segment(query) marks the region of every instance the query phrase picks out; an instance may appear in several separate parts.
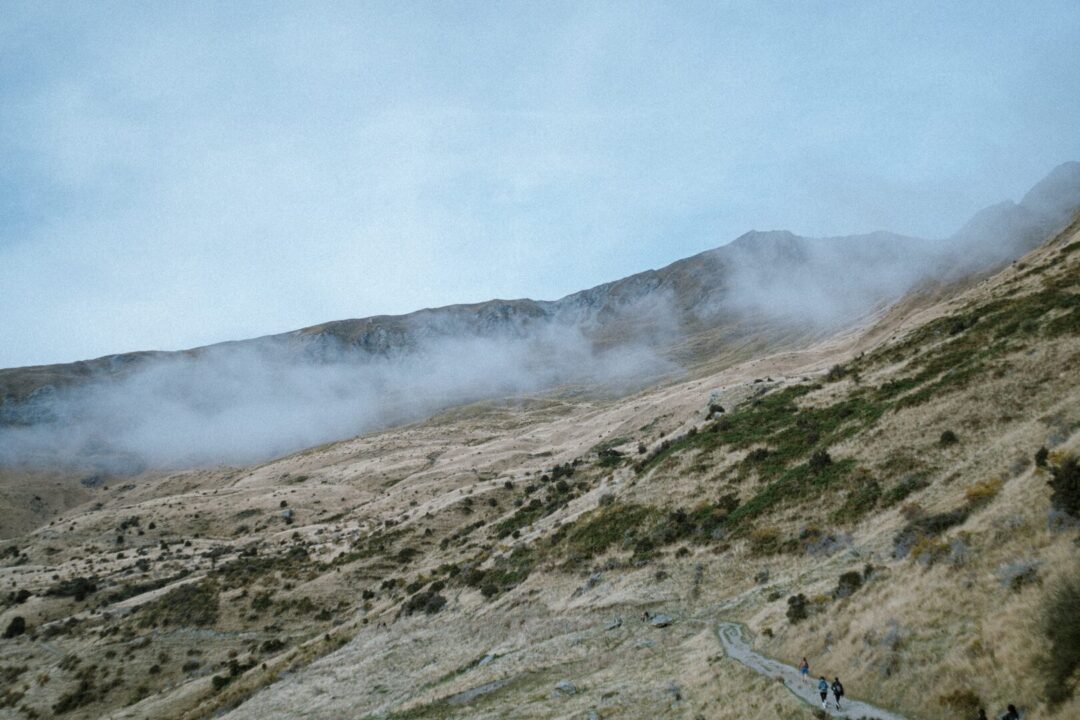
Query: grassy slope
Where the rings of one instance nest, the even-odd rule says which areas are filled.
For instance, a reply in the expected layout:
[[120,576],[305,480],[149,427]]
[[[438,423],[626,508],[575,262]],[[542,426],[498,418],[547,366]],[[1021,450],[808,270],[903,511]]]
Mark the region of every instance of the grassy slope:
[[[1080,243],[1074,230],[944,307],[943,312],[854,358],[838,358],[845,371],[754,383],[752,368],[652,392],[612,405],[550,401],[456,411],[429,423],[317,449],[259,467],[190,472],[98,492],[97,501],[12,544],[0,581],[35,593],[25,604],[4,608],[0,623],[23,614],[36,636],[0,643],[0,661],[11,689],[0,712],[45,717],[67,701],[67,717],[199,717],[240,702],[235,717],[391,712],[391,717],[552,717],[597,710],[601,717],[811,717],[781,687],[723,659],[708,627],[717,616],[744,620],[757,632],[760,649],[793,663],[806,654],[814,671],[843,677],[850,692],[923,719],[956,716],[940,699],[974,694],[995,710],[1013,701],[1044,717],[1039,613],[1049,589],[1074,561],[1077,530],[1049,531],[1047,474],[1029,461],[1039,446],[1078,451],[1080,355]],[[100,588],[84,600],[45,594],[75,575],[94,577]],[[846,598],[831,597],[843,572],[863,572],[874,566],[865,585]],[[676,626],[660,632],[634,619],[647,607],[676,614]],[[999,579],[1002,568],[1031,562],[1035,580],[1016,589]],[[786,616],[789,596],[805,595],[809,618],[793,625]],[[706,421],[706,398],[719,382],[726,413]],[[455,694],[495,681],[506,683],[462,705]],[[581,688],[572,696],[553,695],[554,684],[565,677]],[[907,527],[911,551],[895,559],[894,539]],[[433,595],[447,600],[445,608],[427,615]],[[291,525],[281,516],[283,500],[296,513]],[[622,628],[604,630],[613,615],[625,619]],[[129,615],[115,611],[120,602],[138,606]],[[1076,699],[1059,716],[1080,712]],[[945,430],[959,442],[941,443]]]

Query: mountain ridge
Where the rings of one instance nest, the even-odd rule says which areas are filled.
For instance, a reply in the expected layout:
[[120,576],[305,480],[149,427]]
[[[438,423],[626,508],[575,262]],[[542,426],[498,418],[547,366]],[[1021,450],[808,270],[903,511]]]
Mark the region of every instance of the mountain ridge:
[[[563,385],[606,386],[622,393],[706,362],[713,364],[754,352],[792,348],[853,325],[928,284],[948,284],[999,268],[1037,245],[1080,206],[1080,163],[1065,163],[1030,190],[1019,203],[1004,202],[982,210],[945,241],[931,241],[884,232],[808,239],[787,231],[750,231],[723,246],[553,300],[496,300],[423,309],[407,314],[332,321],[277,334],[172,352],[148,351],[117,354],[74,363],[0,370],[0,464],[100,457],[103,448],[133,458],[146,443],[165,451],[149,453],[150,464],[178,465],[270,457],[396,422],[412,421],[460,402],[539,391]],[[264,447],[246,437],[241,428],[253,424],[267,427]],[[145,462],[123,459],[121,467],[142,468]],[[297,428],[276,417],[297,418]]]

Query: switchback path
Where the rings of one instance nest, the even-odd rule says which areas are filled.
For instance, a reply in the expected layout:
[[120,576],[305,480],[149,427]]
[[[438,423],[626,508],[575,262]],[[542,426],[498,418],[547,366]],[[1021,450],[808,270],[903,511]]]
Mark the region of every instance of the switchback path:
[[[727,655],[758,673],[776,679],[782,679],[786,688],[803,701],[816,708],[820,708],[820,698],[818,694],[816,677],[809,684],[802,681],[796,668],[766,657],[752,650],[745,638],[742,626],[732,622],[720,622],[716,628],[716,634]],[[838,711],[832,706],[833,698],[830,691],[829,699],[830,707],[828,711],[831,716],[856,720],[864,718],[876,720],[906,720],[903,716],[876,707],[867,703],[854,700],[845,694],[842,710]]]

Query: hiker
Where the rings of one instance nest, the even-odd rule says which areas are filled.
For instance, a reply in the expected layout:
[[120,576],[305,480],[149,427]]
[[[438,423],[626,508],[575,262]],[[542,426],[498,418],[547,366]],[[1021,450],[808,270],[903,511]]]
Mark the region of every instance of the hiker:
[[844,694],[844,689],[837,676],[832,684],[832,691],[835,699],[837,711],[840,709],[841,701]]
[[825,678],[822,675],[819,679],[818,688],[822,703],[822,708],[827,710],[827,698],[829,689],[829,685]]
[[1020,720],[1020,716],[1015,706],[1011,704],[1007,705],[1007,712],[1002,716],[1001,720]]
[[804,657],[798,667],[801,678],[804,684],[809,683],[809,667],[807,659]]
[[985,709],[980,707],[976,720],[989,720],[987,715]]

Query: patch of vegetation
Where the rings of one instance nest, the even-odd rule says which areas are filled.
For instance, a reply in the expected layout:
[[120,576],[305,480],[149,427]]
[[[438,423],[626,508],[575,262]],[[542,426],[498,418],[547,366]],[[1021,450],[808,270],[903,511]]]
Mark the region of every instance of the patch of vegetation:
[[401,610],[401,614],[407,616],[417,612],[423,612],[429,615],[435,614],[442,610],[447,602],[446,598],[434,590],[429,590],[416,593],[403,604]]
[[111,604],[118,602],[149,592],[159,589],[182,579],[188,575],[188,571],[183,571],[178,574],[141,583],[124,584],[112,589],[106,596],[106,602]]
[[1045,446],[1041,446],[1034,454],[1034,460],[1036,467],[1043,468],[1047,466],[1047,462],[1049,455],[1049,451]]
[[58,597],[72,597],[75,601],[80,602],[85,599],[87,595],[91,594],[97,591],[97,578],[76,577],[59,582],[47,591],[46,595]]
[[809,616],[808,608],[809,602],[804,594],[801,593],[788,597],[787,603],[788,607],[785,615],[791,624],[796,624]]
[[653,508],[632,504],[614,504],[604,508],[601,508],[575,523],[564,535],[564,543],[568,552],[584,558],[591,558],[603,553],[614,545],[624,543],[636,536],[636,531],[650,521],[657,511]]
[[99,691],[91,677],[82,677],[75,688],[61,695],[58,700],[52,707],[55,714],[61,715],[76,709],[95,702],[99,699]]
[[140,610],[143,627],[156,626],[206,627],[213,625],[217,620],[219,609],[219,586],[214,580],[205,579],[196,583],[189,583],[171,590],[156,601],[143,606]]
[[1067,272],[1046,280],[1043,289],[1023,296],[1003,297],[984,303],[979,307],[957,315],[942,317],[922,325],[902,341],[877,350],[862,361],[863,366],[908,360],[914,374],[878,390],[896,399],[898,407],[914,406],[944,394],[966,388],[991,366],[993,362],[1025,341],[1041,338],[1048,339],[1080,333],[1080,293],[1075,292],[1078,269],[1072,268]]
[[955,432],[951,430],[946,430],[941,433],[937,444],[942,447],[947,447],[955,445],[959,443],[959,439]]
[[848,375],[848,370],[843,364],[834,364],[828,371],[825,376],[825,380],[828,382],[836,382],[842,379]]
[[750,552],[760,556],[778,554],[784,550],[785,546],[779,531],[774,528],[769,527],[765,528],[758,528],[752,531],[749,535]]
[[912,494],[929,486],[929,482],[923,477],[916,475],[909,475],[902,480],[896,485],[888,490],[882,495],[881,501],[882,507],[890,507],[902,501]]
[[7,626],[3,634],[3,639],[11,639],[23,634],[26,632],[27,626],[24,616],[14,616]]
[[930,546],[926,544],[950,528],[963,523],[968,518],[969,508],[960,508],[949,512],[927,515],[920,515],[910,520],[905,526],[894,538],[893,543],[894,547],[893,554],[895,558],[903,558],[915,549],[917,544],[922,543],[924,549],[929,550]]
[[1072,573],[1060,582],[1049,595],[1042,611],[1042,625],[1048,648],[1043,664],[1043,671],[1046,678],[1046,696],[1052,707],[1059,705],[1072,697],[1080,675],[1080,601],[1080,568],[1075,568]]
[[838,599],[847,597],[853,594],[862,587],[864,579],[863,574],[857,571],[849,571],[840,575],[837,586],[833,592],[833,597]]
[[485,597],[491,598],[508,591],[528,578],[538,561],[536,549],[517,546],[509,555],[496,558],[491,567],[486,569],[475,568],[461,573],[458,577],[465,585],[480,589]]
[[1062,459],[1060,463],[1051,468],[1052,477],[1048,482],[1052,489],[1051,502],[1052,507],[1068,514],[1073,517],[1080,517],[1080,463],[1076,457],[1071,454]]
[[613,448],[607,448],[598,452],[598,466],[605,468],[613,468],[621,465],[625,458],[623,453]]
[[865,474],[853,479],[854,487],[848,494],[843,505],[829,516],[834,523],[855,522],[876,508],[882,497],[881,487],[877,481]]
[[965,498],[967,502],[973,509],[988,504],[992,499],[998,495],[1003,485],[1003,480],[999,478],[991,478],[982,481],[978,481],[968,486],[965,490]]
[[733,511],[729,519],[732,524],[754,519],[785,503],[800,502],[825,490],[842,487],[855,468],[855,460],[848,458],[831,462],[822,467],[812,468],[808,462],[795,466],[760,491],[756,495]]

